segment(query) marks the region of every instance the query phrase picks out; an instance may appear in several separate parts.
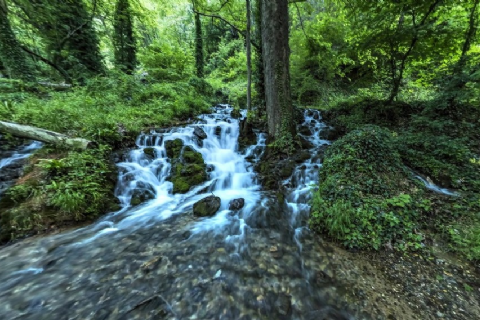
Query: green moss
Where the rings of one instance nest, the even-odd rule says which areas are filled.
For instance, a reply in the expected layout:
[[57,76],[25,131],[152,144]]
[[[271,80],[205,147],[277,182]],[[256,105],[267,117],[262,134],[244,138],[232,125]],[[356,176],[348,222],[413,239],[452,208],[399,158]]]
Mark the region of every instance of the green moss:
[[165,142],[165,146],[167,155],[170,159],[178,159],[180,156],[183,146],[183,141],[180,139],[176,139],[174,140],[170,140]]
[[191,187],[199,184],[207,180],[206,165],[201,154],[189,146],[183,147],[183,142],[179,139],[167,141],[166,144],[167,153],[172,160],[172,167],[169,179],[173,184],[173,193],[185,193],[189,191]]
[[415,232],[419,226],[419,218],[422,213],[430,208],[429,202],[421,200],[424,191],[411,177],[403,166],[390,133],[380,127],[369,125],[353,131],[337,141],[327,150],[323,166],[320,172],[320,186],[314,197],[310,225],[316,231],[325,233],[334,239],[349,247],[372,248],[377,249],[384,245],[402,249],[413,248],[417,249],[421,246],[422,236]]
[[143,150],[145,154],[153,158],[155,157],[155,153],[154,148],[150,147],[146,148],[143,149],[145,150]]

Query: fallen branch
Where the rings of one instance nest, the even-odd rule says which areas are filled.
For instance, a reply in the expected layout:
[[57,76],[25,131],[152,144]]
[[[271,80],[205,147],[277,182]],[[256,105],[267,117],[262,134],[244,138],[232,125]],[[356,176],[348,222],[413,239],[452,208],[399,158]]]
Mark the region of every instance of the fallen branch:
[[60,147],[65,147],[70,149],[83,150],[91,148],[95,148],[97,145],[96,143],[85,139],[79,138],[72,138],[62,134],[55,132],[35,127],[17,124],[8,122],[0,121],[0,132],[8,133],[14,136],[24,138],[31,139],[43,142],[54,145]]

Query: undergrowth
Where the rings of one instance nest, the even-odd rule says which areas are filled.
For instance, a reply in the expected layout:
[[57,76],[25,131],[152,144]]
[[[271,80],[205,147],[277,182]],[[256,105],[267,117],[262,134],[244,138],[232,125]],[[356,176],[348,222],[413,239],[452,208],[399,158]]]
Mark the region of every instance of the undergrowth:
[[[394,219],[388,224],[398,225],[398,230],[381,227],[382,232],[389,230],[391,239],[402,237],[406,243],[412,242],[413,247],[418,246],[417,232],[419,227],[429,228],[443,235],[448,241],[449,249],[460,253],[472,260],[480,260],[480,166],[480,111],[478,107],[466,104],[456,104],[446,108],[444,102],[439,98],[429,100],[387,103],[372,96],[365,99],[352,98],[348,101],[344,101],[324,113],[324,117],[332,124],[350,137],[364,131],[365,125],[375,124],[389,132],[387,140],[390,152],[398,155],[400,163],[430,178],[440,186],[454,189],[460,192],[460,196],[447,198],[428,192],[414,196],[402,186],[396,187],[397,191],[411,196],[411,201],[403,205],[411,211],[407,216],[403,216],[400,225]],[[372,198],[371,190],[359,196],[358,190],[364,190],[366,179],[355,157],[365,158],[367,150],[380,159],[386,159],[384,155],[377,154],[386,145],[378,146],[373,149],[366,148],[353,157],[350,145],[341,140],[335,143],[327,154],[321,174],[326,180],[321,180],[319,192],[315,194],[314,207],[317,218],[311,220],[314,225],[322,226],[324,231],[343,241],[346,245],[375,248],[385,244],[389,239],[377,236],[378,230],[373,234],[371,230],[358,227],[365,225],[365,221],[376,221],[377,227],[385,224],[390,208],[389,201],[398,195],[386,193]],[[347,230],[357,230],[364,241],[348,239],[344,237],[340,239],[336,226],[341,225],[334,217],[336,211],[349,212],[358,219],[351,222]],[[394,179],[402,171],[398,167],[393,171],[378,171],[379,166],[378,159],[373,158],[366,162],[373,164],[365,170],[380,178]],[[333,185],[327,185],[330,174],[336,175],[337,180],[345,179],[345,187],[335,199],[325,198],[329,188],[336,190]],[[352,166],[359,172],[349,176]],[[326,225],[328,217],[337,225]],[[350,194],[346,194],[347,190],[356,190]],[[413,237],[405,237],[412,232]],[[385,185],[385,179],[380,185]],[[332,167],[332,162],[337,165]],[[326,206],[327,210],[321,208]]]

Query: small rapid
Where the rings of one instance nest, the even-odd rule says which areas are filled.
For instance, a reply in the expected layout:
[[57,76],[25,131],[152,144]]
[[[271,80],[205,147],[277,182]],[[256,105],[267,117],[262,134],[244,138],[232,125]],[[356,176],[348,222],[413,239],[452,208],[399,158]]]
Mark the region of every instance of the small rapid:
[[19,147],[15,150],[11,150],[3,152],[0,156],[2,156],[2,159],[0,159],[0,197],[3,192],[10,186],[11,186],[21,173],[24,160],[28,158],[35,151],[42,147],[42,142],[34,141],[27,144],[23,145]]
[[[0,318],[13,319],[349,319],[356,309],[345,301],[344,294],[349,290],[344,284],[334,281],[335,254],[309,231],[307,224],[310,209],[309,200],[321,166],[321,153],[330,142],[320,138],[320,132],[326,127],[318,111],[305,111],[305,123],[311,132],[302,135],[310,144],[309,157],[297,164],[291,176],[283,181],[285,201],[280,201],[276,192],[263,190],[254,170],[266,148],[266,133],[256,132],[256,143],[245,148],[239,147],[240,121],[229,116],[233,108],[227,105],[217,105],[211,114],[201,116],[198,122],[183,127],[152,131],[138,136],[136,146],[118,166],[120,171],[116,193],[123,207],[120,211],[108,214],[93,225],[72,231],[40,238],[32,238],[0,250]],[[208,168],[208,180],[182,194],[172,194],[173,185],[168,179],[172,164],[167,155],[165,142],[177,139],[201,154]],[[193,203],[212,194],[221,198],[220,210],[211,218],[197,218],[192,215]],[[150,195],[151,199],[135,206],[131,206],[132,198],[139,190]],[[230,200],[244,198],[245,205],[239,210],[229,210]],[[199,127],[205,132],[206,138],[201,141],[193,133]],[[148,147],[153,149],[153,157],[145,152]]]

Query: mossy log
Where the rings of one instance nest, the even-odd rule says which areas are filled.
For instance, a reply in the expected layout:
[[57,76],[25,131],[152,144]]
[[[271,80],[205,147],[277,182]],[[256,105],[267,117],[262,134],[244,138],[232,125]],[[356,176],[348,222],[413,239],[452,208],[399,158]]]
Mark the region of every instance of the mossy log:
[[96,143],[85,139],[79,138],[72,138],[62,134],[56,132],[50,131],[43,129],[30,126],[0,121],[0,132],[8,133],[14,136],[24,138],[31,139],[43,142],[57,146],[66,148],[71,149],[83,150],[96,147],[97,145]]

